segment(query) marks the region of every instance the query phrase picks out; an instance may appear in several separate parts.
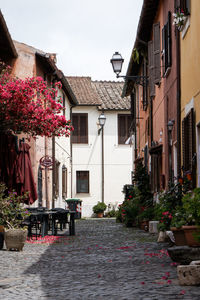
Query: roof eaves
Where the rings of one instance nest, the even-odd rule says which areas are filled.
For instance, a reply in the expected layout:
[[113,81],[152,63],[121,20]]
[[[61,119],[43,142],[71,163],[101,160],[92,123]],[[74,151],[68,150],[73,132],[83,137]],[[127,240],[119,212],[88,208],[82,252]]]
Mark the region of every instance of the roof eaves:
[[17,51],[15,47],[12,39],[7,26],[3,15],[0,9],[0,26],[2,27],[5,34],[6,40],[7,38],[7,44],[8,42],[10,52],[13,58],[17,58],[18,56],[18,55]]
[[61,81],[63,90],[64,90],[67,95],[69,100],[71,104],[76,105],[78,104],[78,102],[71,88],[62,71],[58,69],[56,65],[50,57],[51,56],[47,53],[44,53],[36,52],[36,56],[45,61],[52,73],[53,76],[54,74],[57,78],[57,79]]
[[[126,76],[133,76],[138,74],[142,60],[139,61],[139,65],[138,63],[133,61],[132,57],[134,49],[140,50],[146,48],[151,34],[153,22],[155,18],[160,0],[144,0],[138,25],[136,37],[134,45],[129,62],[128,68],[127,71]],[[122,97],[128,96],[130,94],[130,90],[133,85],[134,81],[133,81],[129,80],[125,80],[125,81],[122,93]]]

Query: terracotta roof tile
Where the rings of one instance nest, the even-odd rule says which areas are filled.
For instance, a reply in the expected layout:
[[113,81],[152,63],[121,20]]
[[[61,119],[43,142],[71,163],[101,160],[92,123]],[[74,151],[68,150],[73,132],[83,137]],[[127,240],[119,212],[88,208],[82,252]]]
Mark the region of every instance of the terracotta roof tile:
[[99,96],[102,102],[102,103],[101,107],[106,110],[130,110],[131,102],[130,97],[127,97],[121,98],[124,82],[104,81],[92,81],[92,85],[95,89]]
[[66,78],[71,87],[72,90],[80,106],[81,105],[101,105],[101,101],[91,83],[91,77],[71,77],[67,76]]
[[98,105],[100,109],[109,110],[130,110],[130,97],[126,97],[122,98],[121,95],[124,82],[104,81],[92,81],[90,77],[70,77],[66,76],[67,80],[70,85],[75,96],[78,101],[79,105]]

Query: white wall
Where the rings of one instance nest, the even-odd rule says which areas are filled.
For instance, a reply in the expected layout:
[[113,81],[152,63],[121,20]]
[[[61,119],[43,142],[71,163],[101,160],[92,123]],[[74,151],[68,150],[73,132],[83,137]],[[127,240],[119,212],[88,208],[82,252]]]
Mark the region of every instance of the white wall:
[[[101,162],[102,156],[101,137],[101,133],[98,135],[99,126],[97,124],[100,113],[95,106],[79,107],[72,108],[74,113],[88,113],[88,144],[73,144],[72,167],[73,176],[72,183],[72,192],[73,198],[78,198],[82,200],[82,217],[88,217],[93,214],[92,208],[98,201],[102,201],[102,167]],[[105,111],[106,121],[104,128],[104,200],[106,204],[110,204],[115,206],[123,202],[124,196],[122,192],[123,185],[131,183],[132,149],[129,145],[118,145],[118,138],[117,115],[124,112],[109,112]],[[89,194],[80,193],[76,193],[76,170],[89,171],[89,175],[90,187]]]
[[[60,207],[64,208],[66,204],[66,203],[62,197],[62,167],[64,164],[67,169],[67,198],[71,198],[71,162],[70,137],[56,137],[55,140],[55,156],[56,160],[60,162],[59,169],[59,195],[57,199],[55,201],[55,207]],[[70,104],[68,99],[66,95],[65,96],[65,106],[66,108],[65,112],[65,116],[67,120],[70,120]],[[62,95],[63,90],[59,90],[58,95]]]

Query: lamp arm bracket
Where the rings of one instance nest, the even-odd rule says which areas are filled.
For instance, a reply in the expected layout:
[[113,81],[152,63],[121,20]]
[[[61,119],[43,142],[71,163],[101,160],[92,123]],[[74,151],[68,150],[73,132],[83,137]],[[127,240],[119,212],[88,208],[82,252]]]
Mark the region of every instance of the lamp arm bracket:
[[135,83],[143,86],[147,86],[148,82],[148,76],[125,76],[117,74],[117,78],[124,78],[126,80],[131,80],[137,82]]

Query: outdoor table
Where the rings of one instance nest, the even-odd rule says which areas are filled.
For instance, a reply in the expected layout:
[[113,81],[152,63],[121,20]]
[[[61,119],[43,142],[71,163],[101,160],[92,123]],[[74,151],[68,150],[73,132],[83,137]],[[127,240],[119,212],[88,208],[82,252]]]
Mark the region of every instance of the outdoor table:
[[[59,214],[63,214],[66,215],[65,223],[69,223],[69,235],[75,235],[75,211],[65,210],[62,212],[55,210],[45,210],[43,211],[34,211],[30,212],[30,214],[29,221],[30,219],[31,220],[31,215],[32,216],[36,218],[36,221],[40,222],[41,226],[41,233],[42,237],[43,237],[48,234],[49,226],[50,224],[52,235],[56,235],[57,234],[56,221],[59,221]],[[32,225],[30,221],[29,228],[29,233],[31,233],[31,227]],[[68,222],[68,219],[68,215],[70,215],[70,218]]]

